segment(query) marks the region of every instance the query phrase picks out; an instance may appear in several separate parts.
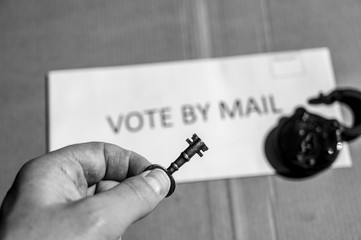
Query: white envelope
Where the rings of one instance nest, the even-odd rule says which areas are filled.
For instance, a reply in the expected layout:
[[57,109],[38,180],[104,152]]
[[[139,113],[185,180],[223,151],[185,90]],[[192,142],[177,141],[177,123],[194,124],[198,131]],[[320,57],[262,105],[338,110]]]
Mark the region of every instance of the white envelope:
[[[265,138],[271,129],[276,126],[280,117],[293,114],[295,107],[302,106],[315,113],[342,120],[339,105],[310,107],[307,103],[308,98],[316,96],[321,92],[328,93],[336,87],[332,69],[329,50],[322,48],[289,52],[262,54],[244,56],[131,66],[53,71],[48,75],[49,115],[49,149],[54,150],[70,144],[92,141],[101,141],[113,143],[140,153],[152,162],[167,167],[188,145],[185,140],[195,133],[205,142],[209,149],[202,158],[196,156],[173,176],[180,182],[218,179],[273,174],[273,170],[266,159],[264,151]],[[351,166],[351,160],[348,148],[346,144],[334,166],[339,167]]]

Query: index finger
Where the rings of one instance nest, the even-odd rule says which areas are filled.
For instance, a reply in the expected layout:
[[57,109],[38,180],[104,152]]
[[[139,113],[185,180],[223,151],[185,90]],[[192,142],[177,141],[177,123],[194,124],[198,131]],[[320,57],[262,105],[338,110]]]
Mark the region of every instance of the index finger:
[[[134,152],[125,149],[113,144],[98,142],[92,142],[88,143],[78,144],[68,146],[50,153],[52,156],[51,160],[56,162],[61,167],[66,169],[70,175],[79,175],[79,166],[80,166],[89,186],[97,183],[102,180],[122,181],[126,178],[137,175],[150,165],[150,162],[140,155]],[[68,166],[73,164],[78,166],[78,167]]]

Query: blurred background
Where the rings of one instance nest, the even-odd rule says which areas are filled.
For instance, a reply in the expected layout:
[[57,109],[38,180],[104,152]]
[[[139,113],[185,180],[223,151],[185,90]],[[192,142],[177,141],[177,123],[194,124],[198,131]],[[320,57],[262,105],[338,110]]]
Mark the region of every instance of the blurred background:
[[[0,0],[0,200],[4,197],[17,172],[24,162],[46,152],[46,74],[51,70],[125,65],[207,58],[321,47],[328,47],[331,52],[337,86],[361,88],[361,2],[357,0],[307,0],[297,1],[275,0],[146,0],[142,1],[122,0],[97,1],[93,0]],[[361,154],[361,139],[350,144],[353,168],[329,170],[318,176],[304,181],[289,181],[276,176],[257,177],[182,184],[178,186],[176,193],[164,202],[151,214],[130,228],[123,239],[270,239],[275,240],[298,239],[361,239],[361,167],[359,158]]]

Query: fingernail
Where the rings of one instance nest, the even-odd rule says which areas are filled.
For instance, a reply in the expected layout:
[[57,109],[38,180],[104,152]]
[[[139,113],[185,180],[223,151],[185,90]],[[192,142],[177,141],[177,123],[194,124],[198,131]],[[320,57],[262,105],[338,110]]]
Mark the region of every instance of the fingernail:
[[154,170],[150,170],[146,171],[143,173],[145,178],[148,183],[153,189],[157,194],[162,195],[166,195],[169,189],[170,181],[168,176],[167,175],[163,170],[159,169],[152,169]]

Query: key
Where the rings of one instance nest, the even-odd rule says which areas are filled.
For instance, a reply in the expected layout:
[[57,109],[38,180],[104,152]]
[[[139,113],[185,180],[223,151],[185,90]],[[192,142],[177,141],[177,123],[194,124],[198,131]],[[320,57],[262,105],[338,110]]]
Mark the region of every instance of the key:
[[168,197],[173,194],[174,190],[175,190],[176,184],[174,179],[172,175],[174,172],[178,171],[180,167],[190,160],[195,154],[197,154],[201,157],[202,157],[204,152],[208,150],[208,148],[204,142],[196,135],[198,134],[193,134],[192,138],[186,140],[189,145],[179,156],[175,161],[171,163],[169,167],[166,169],[161,166],[157,164],[153,164],[147,167],[144,171],[156,169],[156,168],[161,169],[166,172],[171,182],[171,185],[168,193],[166,197]]

